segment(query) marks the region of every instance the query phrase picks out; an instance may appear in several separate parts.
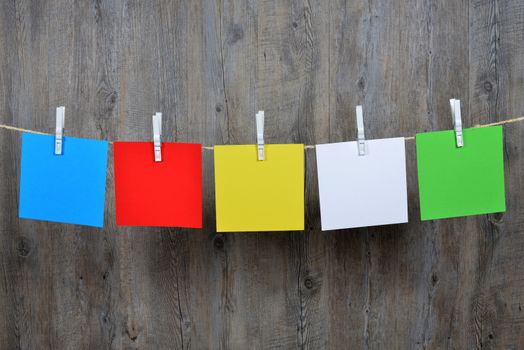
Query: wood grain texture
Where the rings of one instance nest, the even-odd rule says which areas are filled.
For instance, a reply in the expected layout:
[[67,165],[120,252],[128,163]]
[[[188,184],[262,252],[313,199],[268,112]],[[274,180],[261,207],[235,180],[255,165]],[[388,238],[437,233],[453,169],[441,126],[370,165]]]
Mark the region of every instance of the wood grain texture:
[[[204,151],[204,230],[115,227],[112,152],[109,159],[105,227],[101,230],[77,226],[17,219],[20,164],[20,133],[0,129],[0,349],[524,349],[524,274],[520,268],[524,254],[524,138],[522,122],[504,126],[507,213],[420,223],[414,142],[407,142],[409,224],[321,233],[315,152],[307,149],[305,161],[306,230],[302,232],[216,234],[215,230],[213,152]],[[55,106],[66,105],[66,135],[113,140],[151,140],[151,113],[163,111],[165,141],[199,142],[206,145],[255,142],[255,111],[266,110],[265,138],[268,143],[323,143],[355,139],[354,105],[363,104],[367,138],[391,137],[452,128],[448,98],[460,98],[465,127],[524,115],[524,4],[521,0],[419,1],[268,0],[170,1],[103,0],[87,1],[58,0],[36,1],[20,0],[0,2],[0,123],[48,132],[53,131]]]

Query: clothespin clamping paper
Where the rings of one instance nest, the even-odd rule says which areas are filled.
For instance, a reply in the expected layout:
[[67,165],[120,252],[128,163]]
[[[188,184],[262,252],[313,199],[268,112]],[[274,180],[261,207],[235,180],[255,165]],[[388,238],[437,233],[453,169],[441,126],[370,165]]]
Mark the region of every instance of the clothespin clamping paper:
[[456,146],[460,148],[464,146],[463,137],[462,126],[461,115],[461,111],[460,100],[456,99],[450,99],[450,103],[453,121],[456,139]]
[[256,119],[257,139],[258,159],[259,161],[264,160],[264,111],[259,111],[256,115]]
[[54,154],[57,155],[62,155],[63,141],[63,134],[65,118],[65,106],[61,106],[56,108],[56,125],[55,146],[55,150]]
[[162,113],[158,112],[152,116],[153,129],[153,133],[154,149],[155,162],[160,162],[162,161],[161,150],[161,144],[162,122]]
[[364,127],[363,116],[362,105],[357,105],[356,108],[357,133],[357,137],[358,151],[359,156],[362,156],[366,154],[366,147],[365,140]]

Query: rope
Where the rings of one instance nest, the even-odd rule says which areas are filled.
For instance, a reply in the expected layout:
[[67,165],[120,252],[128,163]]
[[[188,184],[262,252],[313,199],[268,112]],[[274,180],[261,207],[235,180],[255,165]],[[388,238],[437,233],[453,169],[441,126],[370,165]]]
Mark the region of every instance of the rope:
[[[478,124],[472,127],[475,128],[480,128],[494,126],[498,125],[502,125],[524,121],[524,116],[521,117],[518,117],[487,124]],[[15,127],[10,125],[0,124],[0,129],[22,132],[37,134],[44,135],[51,135],[48,133],[41,132],[22,128]],[[415,140],[415,136],[408,136],[403,138],[407,141]],[[304,145],[304,149],[313,149],[316,147],[313,145]],[[213,146],[203,146],[202,148],[206,150],[213,150]],[[113,144],[113,141],[109,141],[110,144]]]

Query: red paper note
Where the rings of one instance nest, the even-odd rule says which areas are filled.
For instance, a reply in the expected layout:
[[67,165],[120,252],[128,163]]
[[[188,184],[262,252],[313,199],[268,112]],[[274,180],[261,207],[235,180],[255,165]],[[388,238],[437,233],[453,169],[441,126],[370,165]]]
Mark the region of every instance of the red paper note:
[[116,224],[123,226],[162,226],[196,228],[202,228],[202,149],[200,144],[171,143],[165,142],[161,143],[162,162],[154,162],[154,150],[152,142],[114,142],[114,149],[115,189],[116,205]]

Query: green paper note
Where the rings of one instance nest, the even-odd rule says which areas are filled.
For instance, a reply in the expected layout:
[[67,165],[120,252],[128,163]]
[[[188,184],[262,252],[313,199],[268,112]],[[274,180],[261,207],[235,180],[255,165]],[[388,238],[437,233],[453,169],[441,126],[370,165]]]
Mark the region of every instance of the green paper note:
[[416,135],[416,145],[420,202],[421,220],[427,220],[502,212],[506,211],[504,183],[503,142],[503,130],[501,126],[463,129],[464,147],[456,148],[455,132],[453,130],[424,133]]

